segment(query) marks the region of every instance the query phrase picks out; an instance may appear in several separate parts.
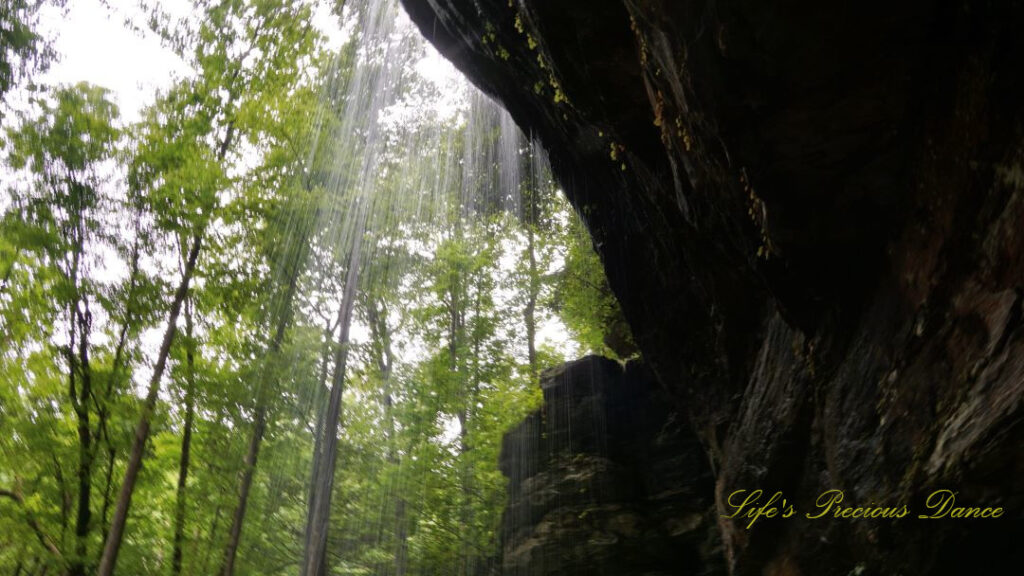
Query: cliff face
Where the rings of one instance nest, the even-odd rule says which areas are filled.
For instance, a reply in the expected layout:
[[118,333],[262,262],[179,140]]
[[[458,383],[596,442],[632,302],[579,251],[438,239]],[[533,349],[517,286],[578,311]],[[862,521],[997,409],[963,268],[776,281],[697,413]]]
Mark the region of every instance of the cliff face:
[[543,408],[505,436],[500,465],[510,480],[508,506],[502,520],[502,574],[509,576],[639,576],[722,573],[723,562],[717,539],[712,489],[713,479],[702,448],[682,416],[640,363],[631,363],[624,368],[612,360],[592,356],[551,370],[542,376]]
[[820,491],[842,488],[848,505],[903,504],[922,511],[924,498],[936,488],[957,490],[959,503],[1006,508],[1000,521],[800,519],[761,521],[751,529],[731,519],[718,519],[725,563],[732,574],[960,574],[980,559],[1012,556],[1024,498],[1024,327],[1024,34],[1022,2],[885,2],[592,0],[402,0],[427,37],[480,87],[501,100],[523,128],[541,137],[567,195],[584,217],[646,361],[694,429],[716,479],[709,493],[721,514],[732,513],[726,499],[735,489],[781,491],[801,510],[810,510]]

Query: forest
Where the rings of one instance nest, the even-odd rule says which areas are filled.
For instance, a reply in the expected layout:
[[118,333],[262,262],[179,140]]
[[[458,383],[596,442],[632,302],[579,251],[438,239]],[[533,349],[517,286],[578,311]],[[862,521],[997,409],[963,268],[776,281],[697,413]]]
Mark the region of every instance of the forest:
[[137,34],[154,36],[187,66],[130,121],[120,113],[116,95],[103,85],[46,83],[43,72],[61,56],[38,27],[41,11],[64,7],[63,1],[13,0],[0,9],[0,96],[3,100],[0,211],[0,573],[17,575],[472,575],[488,573],[499,560],[498,537],[507,481],[497,467],[503,434],[539,406],[541,372],[589,351],[619,358],[636,354],[583,221],[566,201],[538,141],[523,133],[501,107],[461,78],[439,80],[423,72],[430,48],[394,0],[353,0],[329,5],[338,43],[312,24],[315,2],[303,0],[195,0],[181,13],[165,11],[159,2],[141,3],[141,16],[124,23]]
[[[829,2],[809,0],[3,0],[0,4],[0,576],[948,576],[1020,573],[1024,511],[1024,37],[1024,1]],[[843,510],[907,509],[890,517],[812,514],[823,495],[842,495]],[[996,517],[926,516],[939,494]]]

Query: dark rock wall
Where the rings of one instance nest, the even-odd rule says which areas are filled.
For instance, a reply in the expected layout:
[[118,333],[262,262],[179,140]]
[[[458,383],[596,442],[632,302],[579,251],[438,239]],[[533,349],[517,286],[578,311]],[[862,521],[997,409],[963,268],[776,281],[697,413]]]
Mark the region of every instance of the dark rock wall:
[[780,490],[806,510],[823,489],[843,489],[848,503],[919,504],[935,488],[957,489],[960,502],[1005,507],[1001,521],[840,520],[759,522],[752,530],[720,518],[725,561],[733,574],[962,574],[982,558],[1020,561],[1024,460],[1024,313],[1024,5],[1020,0],[834,3],[799,0],[402,0],[427,37],[480,87],[501,100],[523,128],[542,138],[568,197],[584,217],[646,362],[689,419],[715,474],[714,496],[722,513],[729,494],[738,489]]
[[717,534],[712,488],[714,481],[701,446],[685,420],[645,368],[637,362],[624,367],[609,359],[591,356],[546,372],[541,378],[544,406],[505,436],[500,465],[509,480],[509,498],[502,525],[503,574],[507,576],[639,576],[722,573],[724,565]]

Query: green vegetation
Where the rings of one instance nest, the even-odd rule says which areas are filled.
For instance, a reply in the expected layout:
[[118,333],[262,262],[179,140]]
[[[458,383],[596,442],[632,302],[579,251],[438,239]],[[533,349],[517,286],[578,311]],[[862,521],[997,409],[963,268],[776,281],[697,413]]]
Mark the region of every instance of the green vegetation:
[[[41,0],[6,0],[0,7],[0,99],[2,99],[17,82],[45,67],[53,57],[52,50],[36,31],[39,10],[45,3]],[[63,0],[57,0],[51,4],[63,5]]]
[[[46,89],[5,124],[0,227],[0,573],[84,575],[473,574],[495,561],[505,482],[497,467],[502,434],[537,406],[539,372],[581,350],[610,353],[608,335],[621,333],[621,318],[584,230],[558,193],[538,150],[525,144],[513,152],[522,174],[514,207],[491,202],[469,210],[464,194],[485,194],[461,167],[477,150],[463,148],[469,126],[457,117],[436,121],[428,109],[384,131],[381,157],[367,165],[369,139],[345,134],[358,66],[360,29],[334,54],[311,25],[311,6],[298,0],[195,2],[198,17],[182,22],[155,14],[150,25],[195,71],[158,95],[137,123],[125,124],[106,89],[86,84]],[[7,18],[26,22],[36,8],[17,4],[2,16],[4,66],[39,46],[27,28],[7,27]],[[414,58],[397,71],[403,102],[440,97],[414,75]],[[574,342],[540,334],[563,325]],[[477,146],[494,146],[499,134],[483,130]],[[0,76],[0,97],[21,75]]]

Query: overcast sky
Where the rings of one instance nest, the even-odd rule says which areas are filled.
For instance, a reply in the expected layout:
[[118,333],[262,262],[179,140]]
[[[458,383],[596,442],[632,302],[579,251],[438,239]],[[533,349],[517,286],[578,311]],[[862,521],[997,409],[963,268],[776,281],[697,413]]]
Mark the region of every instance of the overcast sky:
[[[41,33],[53,40],[59,59],[41,79],[45,83],[71,84],[86,81],[111,90],[126,123],[137,120],[141,109],[151,101],[157,89],[168,87],[174,79],[189,74],[188,67],[171,51],[163,47],[156,36],[133,31],[124,24],[127,17],[142,23],[135,0],[110,0],[105,4],[99,0],[70,0],[64,10],[48,5],[44,7],[41,16]],[[187,9],[187,3],[177,0],[161,1],[161,7],[176,12]]]
[[[152,101],[157,90],[171,86],[174,79],[190,74],[189,67],[171,51],[163,46],[158,38],[144,27],[145,19],[137,0],[69,0],[64,10],[47,4],[41,12],[40,33],[53,40],[59,58],[39,80],[49,84],[71,84],[84,81],[110,89],[126,123],[138,120],[142,109]],[[463,82],[460,73],[433,49],[429,49],[427,57],[416,66],[420,73],[441,85],[454,86]],[[336,19],[330,12],[329,2],[320,1],[313,21],[333,46],[339,45],[343,36]],[[190,0],[160,0],[159,8],[177,16],[186,16],[191,6]],[[134,21],[141,30],[133,30],[125,24],[127,19]]]

